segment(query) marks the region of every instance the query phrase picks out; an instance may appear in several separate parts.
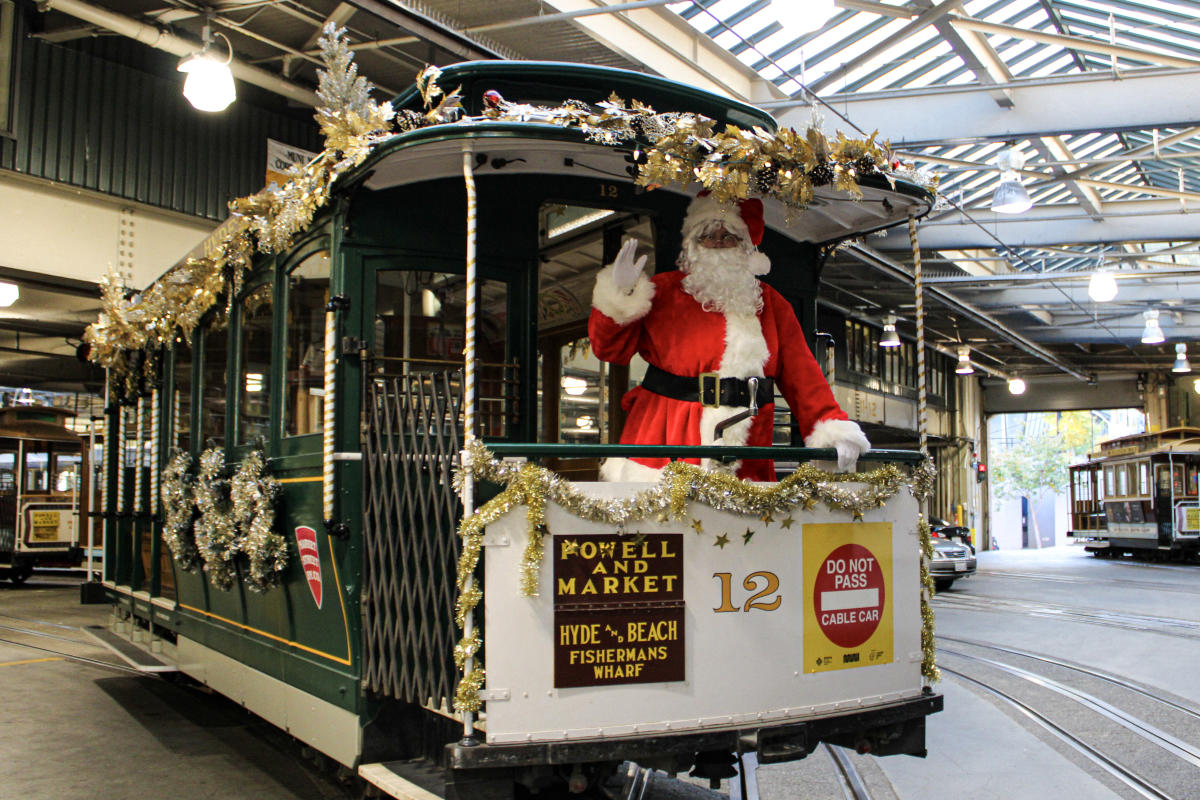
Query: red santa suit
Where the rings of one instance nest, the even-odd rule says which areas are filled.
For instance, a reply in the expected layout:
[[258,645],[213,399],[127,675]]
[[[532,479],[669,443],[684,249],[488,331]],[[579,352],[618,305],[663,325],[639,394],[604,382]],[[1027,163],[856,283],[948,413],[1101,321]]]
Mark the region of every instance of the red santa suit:
[[[861,454],[870,446],[856,424],[842,411],[810,350],[791,305],[775,290],[759,281],[762,308],[728,312],[707,308],[685,288],[686,271],[675,271],[639,277],[631,289],[622,291],[614,281],[612,265],[598,274],[589,324],[590,345],[598,359],[624,365],[637,353],[651,365],[676,376],[692,377],[714,372],[721,378],[771,378],[786,400],[808,447],[829,447],[850,439]],[[706,406],[697,401],[676,399],[640,386],[627,393],[622,404],[627,416],[620,441],[627,444],[730,445],[769,446],[772,442],[774,403],[761,404],[758,413],[725,429],[719,441],[714,434],[717,424],[745,410],[746,406]],[[736,207],[720,206],[707,197],[694,201],[684,226],[685,241],[703,225],[718,219],[730,230],[757,244],[762,228],[752,235]],[[654,481],[667,459],[609,459],[601,469],[604,479]],[[774,464],[769,460],[748,460],[729,465],[740,478],[762,481],[775,480]],[[745,257],[757,260],[754,274],[762,274],[770,266],[762,254],[750,251]],[[704,467],[720,467],[705,460]]]

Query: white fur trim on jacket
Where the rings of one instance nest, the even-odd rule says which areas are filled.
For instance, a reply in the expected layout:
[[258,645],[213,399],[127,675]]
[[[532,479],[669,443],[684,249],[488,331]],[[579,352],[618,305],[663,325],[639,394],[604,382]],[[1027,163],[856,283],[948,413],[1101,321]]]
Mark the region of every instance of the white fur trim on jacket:
[[639,276],[631,291],[627,292],[616,287],[612,277],[613,267],[609,264],[597,274],[593,294],[592,303],[595,308],[610,318],[619,325],[623,326],[643,317],[650,311],[656,286],[644,275]]
[[817,422],[809,436],[805,438],[805,446],[811,448],[835,448],[838,452],[838,460],[836,466],[832,462],[816,461],[812,463],[819,468],[829,470],[834,465],[839,472],[848,472],[853,470],[859,457],[870,449],[870,443],[857,423],[849,420],[828,419]]
[[646,466],[625,458],[608,458],[600,466],[600,479],[609,482],[640,482],[657,483],[661,478],[662,473],[660,469]]

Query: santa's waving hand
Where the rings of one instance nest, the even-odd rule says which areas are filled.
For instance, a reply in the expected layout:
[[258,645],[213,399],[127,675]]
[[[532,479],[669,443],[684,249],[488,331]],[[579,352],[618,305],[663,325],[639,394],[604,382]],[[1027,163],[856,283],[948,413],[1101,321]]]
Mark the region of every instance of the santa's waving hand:
[[[772,441],[775,388],[785,397],[808,446],[837,449],[839,470],[849,471],[870,445],[860,428],[841,410],[809,349],[793,308],[778,292],[757,279],[771,269],[768,258],[756,249],[763,235],[762,203],[752,198],[737,205],[722,204],[704,193],[690,204],[683,228],[683,246],[677,263],[680,269],[648,277],[643,271],[646,257],[636,258],[636,241],[626,241],[614,262],[597,274],[589,332],[593,352],[602,360],[625,365],[637,353],[649,363],[643,383],[626,394],[622,405],[628,414],[620,441],[625,444],[768,446]],[[600,472],[606,480],[656,481],[667,459],[608,459]],[[775,480],[771,460],[749,460],[725,466],[705,459],[702,466],[729,469],[749,480]]]

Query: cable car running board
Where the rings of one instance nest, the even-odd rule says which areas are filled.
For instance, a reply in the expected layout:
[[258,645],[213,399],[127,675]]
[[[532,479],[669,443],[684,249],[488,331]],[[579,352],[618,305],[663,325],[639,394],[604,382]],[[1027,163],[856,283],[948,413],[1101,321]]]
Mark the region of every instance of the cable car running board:
[[83,627],[83,632],[99,644],[112,652],[133,668],[145,673],[158,673],[179,672],[178,667],[164,662],[134,643],[114,633],[104,626],[93,625]]

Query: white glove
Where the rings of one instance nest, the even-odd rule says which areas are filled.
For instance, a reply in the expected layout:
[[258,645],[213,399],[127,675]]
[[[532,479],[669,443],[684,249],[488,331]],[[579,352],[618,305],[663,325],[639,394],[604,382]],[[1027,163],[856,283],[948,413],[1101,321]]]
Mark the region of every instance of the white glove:
[[614,285],[618,290],[629,293],[637,282],[642,273],[648,256],[644,255],[634,261],[638,245],[637,239],[628,239],[623,244],[612,266],[612,277]]
[[[825,420],[818,423],[811,434],[805,440],[805,446],[813,448],[836,448],[838,457],[836,468],[836,472],[850,472],[854,470],[858,458],[870,449],[870,443],[857,424],[848,420]],[[833,471],[834,462],[813,461],[814,466],[825,471]]]

